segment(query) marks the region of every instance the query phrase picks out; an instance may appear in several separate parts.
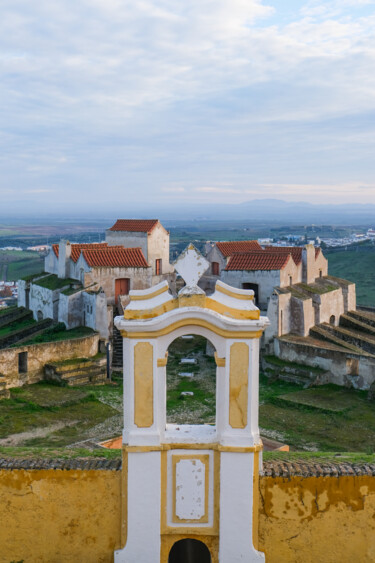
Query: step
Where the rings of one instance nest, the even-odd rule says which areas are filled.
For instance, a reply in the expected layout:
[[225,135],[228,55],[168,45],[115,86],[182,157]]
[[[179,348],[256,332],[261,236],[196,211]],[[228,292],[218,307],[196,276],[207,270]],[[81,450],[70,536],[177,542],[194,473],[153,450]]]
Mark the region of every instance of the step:
[[57,374],[58,378],[60,375],[60,379],[64,381],[72,380],[76,378],[87,377],[88,377],[101,374],[106,374],[106,369],[100,368],[101,369],[83,370],[77,370],[76,372],[64,373],[63,375]]
[[101,367],[106,367],[106,357],[103,358],[84,361],[73,363],[64,364],[63,362],[55,362],[46,364],[45,367],[54,370],[56,374],[61,375],[68,373],[75,372],[78,370],[84,370],[91,369],[98,366]]
[[343,340],[337,337],[330,332],[322,328],[322,324],[311,328],[309,332],[310,336],[314,337],[320,340],[327,341],[340,347],[345,349],[349,352],[355,353],[360,355],[364,353],[362,349]]
[[28,318],[32,318],[32,311],[23,308],[17,309],[19,310],[9,312],[8,314],[4,313],[4,314],[0,316],[0,328],[17,321]]
[[375,337],[375,325],[373,326],[362,321],[354,317],[345,314],[340,316],[340,327],[351,329],[362,332],[371,336]]
[[340,327],[333,326],[326,323],[324,323],[319,327],[324,327],[328,331],[335,336],[339,338],[344,342],[351,345],[355,346],[363,351],[365,351],[371,354],[375,354],[375,337],[372,337],[366,334],[351,330]]
[[375,327],[375,313],[368,312],[366,311],[361,311],[358,310],[354,311],[348,311],[347,315],[357,320],[370,326]]

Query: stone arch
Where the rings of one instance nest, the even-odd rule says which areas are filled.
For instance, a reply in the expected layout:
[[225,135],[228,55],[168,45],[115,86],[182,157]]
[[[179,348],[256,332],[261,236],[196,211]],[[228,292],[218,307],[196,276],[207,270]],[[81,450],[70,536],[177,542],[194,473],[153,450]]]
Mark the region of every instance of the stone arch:
[[37,321],[42,321],[43,319],[43,312],[40,310],[38,310],[37,313]]

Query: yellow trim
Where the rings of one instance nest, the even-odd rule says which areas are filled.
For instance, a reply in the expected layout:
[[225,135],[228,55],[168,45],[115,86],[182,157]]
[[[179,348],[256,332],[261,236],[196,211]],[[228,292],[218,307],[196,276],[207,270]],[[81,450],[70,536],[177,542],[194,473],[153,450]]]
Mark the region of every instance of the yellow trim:
[[207,299],[205,294],[191,294],[193,295],[186,294],[182,294],[178,296],[178,304],[179,308],[188,307],[195,307],[206,308],[207,304],[206,303]]
[[134,423],[139,428],[148,428],[152,426],[154,417],[153,410],[153,345],[148,342],[140,342],[135,345],[134,350]]
[[254,462],[253,475],[253,527],[252,531],[253,543],[255,550],[259,550],[259,497],[260,493],[259,486],[259,451],[254,454],[253,464]]
[[237,342],[231,345],[230,352],[230,364],[229,387],[229,423],[232,428],[244,428],[247,426],[248,412],[248,394],[249,348],[247,344]]
[[204,309],[208,309],[230,318],[249,320],[258,320],[260,317],[260,309],[251,310],[238,308],[232,308],[203,294],[195,294],[193,295],[181,295],[176,299],[172,299],[154,308],[140,309],[131,309],[125,308],[124,317],[127,320],[136,320],[134,319],[145,320],[157,317],[178,308],[193,307],[198,307]]
[[154,292],[142,295],[130,295],[130,300],[133,301],[141,301],[151,299],[160,295],[163,293],[167,292],[170,288],[167,286],[163,286],[165,287],[160,288]]
[[157,361],[157,367],[165,367],[167,365],[168,357],[168,351],[167,351],[164,358],[158,358]]
[[251,310],[241,309],[237,309],[231,308],[219,302],[207,297],[206,302],[206,308],[210,309],[224,316],[237,319],[252,320],[258,320],[260,317],[260,309]]
[[230,290],[217,284],[216,286],[215,284],[215,290],[220,292],[231,297],[242,300],[253,300],[254,296],[253,295],[249,295],[239,294],[232,290]]
[[[170,457],[172,457],[172,489],[173,493],[172,512],[172,517],[171,519],[173,523],[184,523],[188,524],[201,523],[208,523],[209,515],[209,454],[192,454],[188,455],[184,454],[175,454]],[[176,474],[177,464],[183,460],[197,460],[201,461],[205,468],[205,482],[204,515],[199,519],[183,519],[177,516],[176,509],[176,505],[177,501],[176,497],[177,487]]]
[[177,300],[171,300],[164,303],[154,308],[137,310],[125,308],[124,315],[124,319],[129,320],[134,320],[138,319],[141,320],[145,320],[153,318],[161,315],[177,308],[178,304]]
[[218,355],[216,351],[214,354],[215,362],[218,367],[225,367],[226,363],[226,359],[225,357],[223,358],[218,357]]
[[124,338],[141,339],[146,339],[157,338],[171,333],[179,328],[187,326],[192,326],[194,331],[194,326],[205,328],[216,334],[225,338],[238,339],[246,339],[261,338],[263,331],[262,329],[255,331],[234,331],[222,329],[204,320],[198,319],[190,318],[188,319],[183,319],[175,322],[162,329],[148,332],[149,331],[139,332],[130,332],[125,330],[121,330],[121,333]]
[[134,446],[124,445],[123,448],[127,453],[141,453],[155,451],[185,450],[211,450],[221,452],[244,453],[253,453],[262,451],[263,447],[263,444],[258,444],[254,446],[243,447],[239,446],[225,446],[218,443],[199,444],[189,443],[176,443],[172,444],[164,443],[163,444],[157,445]]

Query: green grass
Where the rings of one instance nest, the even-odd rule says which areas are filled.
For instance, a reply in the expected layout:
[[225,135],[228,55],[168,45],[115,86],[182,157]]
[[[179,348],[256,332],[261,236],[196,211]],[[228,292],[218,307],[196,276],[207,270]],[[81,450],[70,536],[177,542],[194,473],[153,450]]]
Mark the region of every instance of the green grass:
[[4,279],[6,276],[6,281],[16,281],[24,276],[38,273],[43,271],[44,267],[44,259],[38,253],[23,251],[8,251],[0,250],[0,271]]
[[370,454],[375,453],[375,407],[373,401],[367,401],[366,392],[329,385],[303,390],[301,386],[277,380],[268,385],[266,377],[262,376],[260,382],[260,399],[259,422],[262,434],[288,444],[292,450],[333,451],[344,451],[363,452]]
[[89,458],[95,458],[116,459],[121,458],[122,452],[120,449],[111,449],[101,448],[90,450],[83,448],[76,448],[72,449],[68,448],[36,447],[0,447],[0,456],[4,458],[19,459],[44,459],[48,460]]
[[[10,438],[18,443],[1,443],[2,447],[7,447],[58,448],[65,447],[88,438],[92,435],[92,431],[97,425],[101,425],[96,433],[98,441],[113,437],[111,427],[105,428],[108,420],[118,419],[118,426],[122,425],[121,405],[122,391],[122,383],[102,386],[88,386],[73,388],[64,388],[44,382],[11,390],[11,398],[0,401],[0,440],[16,434],[26,433],[21,439],[16,437]],[[121,433],[119,429],[117,436]]]
[[275,356],[267,355],[264,359],[269,363],[276,367],[283,368],[289,368],[296,369],[309,372],[312,371],[316,373],[323,373],[324,370],[316,366],[309,366],[301,364],[294,362],[289,362],[281,359]]
[[375,306],[375,247],[369,251],[359,247],[345,251],[325,254],[328,259],[329,269],[329,274],[334,276],[356,282],[357,303],[361,305]]
[[36,322],[32,317],[30,318],[22,319],[18,321],[14,321],[0,328],[0,338],[14,331],[22,329],[32,325],[36,324]]
[[264,461],[298,462],[327,463],[327,462],[338,463],[375,463],[375,454],[366,454],[361,452],[357,453],[349,452],[284,452],[276,451],[274,452],[264,452],[263,457]]
[[[78,327],[73,329],[66,330],[64,323],[59,323],[59,324],[49,328],[37,335],[32,337],[29,339],[22,342],[22,346],[26,345],[58,341],[67,340],[75,338],[79,338],[95,334],[95,331],[93,329],[86,327]],[[19,346],[16,343],[13,347]]]
[[78,280],[68,279],[70,278],[63,279],[54,274],[51,274],[39,279],[34,282],[36,285],[52,290],[56,290],[68,286],[72,284],[79,284]]

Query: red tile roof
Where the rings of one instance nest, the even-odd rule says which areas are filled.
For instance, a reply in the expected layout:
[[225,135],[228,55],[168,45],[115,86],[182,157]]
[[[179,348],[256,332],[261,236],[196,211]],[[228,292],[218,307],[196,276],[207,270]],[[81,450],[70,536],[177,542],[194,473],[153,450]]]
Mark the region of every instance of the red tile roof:
[[294,261],[296,265],[300,264],[302,260],[302,253],[303,247],[284,247],[268,246],[263,249],[267,252],[271,252],[279,254],[291,254]]
[[247,241],[231,241],[217,242],[216,245],[224,257],[230,257],[233,253],[237,252],[247,252],[252,251],[263,250],[259,243],[255,240],[249,240]]
[[278,254],[270,252],[267,252],[263,251],[259,251],[240,253],[234,253],[230,258],[225,270],[229,271],[236,270],[256,271],[261,270],[280,270],[285,267],[291,256],[290,254]]
[[[81,253],[81,250],[87,249],[85,250],[93,249],[98,250],[103,249],[108,247],[108,243],[88,243],[76,244],[72,243],[71,246],[71,257],[74,262],[77,262]],[[59,255],[59,245],[53,243],[52,248],[57,258]]]
[[158,223],[158,219],[141,220],[123,219],[118,219],[114,225],[108,230],[113,231],[138,232],[150,233]]
[[148,264],[142,252],[141,248],[132,248],[116,247],[112,246],[105,249],[97,250],[83,250],[82,254],[89,267],[132,267],[147,268]]

